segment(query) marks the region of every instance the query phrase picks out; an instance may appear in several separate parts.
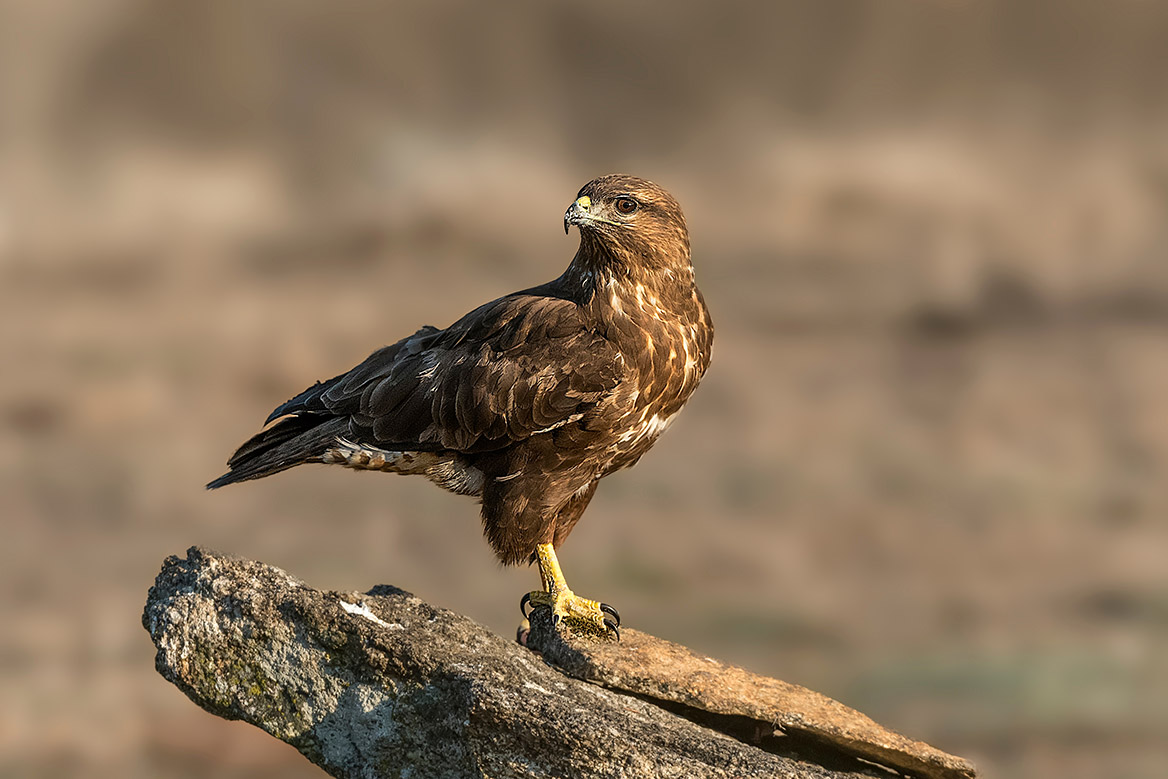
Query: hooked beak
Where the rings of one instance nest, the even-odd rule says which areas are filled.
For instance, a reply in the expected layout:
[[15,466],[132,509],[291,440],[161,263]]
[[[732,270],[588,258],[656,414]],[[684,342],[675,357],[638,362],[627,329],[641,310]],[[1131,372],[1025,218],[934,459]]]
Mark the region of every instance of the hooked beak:
[[588,210],[591,208],[591,201],[589,196],[585,195],[578,198],[566,211],[564,217],[564,224],[565,234],[567,234],[571,225],[581,225],[592,220]]

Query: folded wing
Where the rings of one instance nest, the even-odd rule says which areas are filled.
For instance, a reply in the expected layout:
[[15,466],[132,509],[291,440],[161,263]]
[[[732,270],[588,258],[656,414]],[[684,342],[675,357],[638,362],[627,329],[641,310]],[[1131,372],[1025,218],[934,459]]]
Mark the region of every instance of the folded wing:
[[617,386],[623,376],[623,360],[612,344],[588,326],[573,301],[522,294],[503,298],[480,307],[444,331],[426,328],[394,345],[381,349],[348,373],[310,389],[277,409],[277,414],[306,413],[348,418],[351,440],[388,448],[471,452],[490,451],[579,420]]

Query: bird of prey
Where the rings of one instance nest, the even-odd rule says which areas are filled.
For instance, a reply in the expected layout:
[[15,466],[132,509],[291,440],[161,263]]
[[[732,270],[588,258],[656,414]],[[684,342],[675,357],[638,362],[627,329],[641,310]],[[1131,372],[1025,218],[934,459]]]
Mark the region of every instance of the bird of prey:
[[563,274],[554,280],[483,304],[444,330],[430,326],[377,351],[353,369],[309,388],[272,411],[263,430],[241,445],[228,462],[229,471],[208,485],[209,489],[266,476],[306,463],[325,463],[359,469],[422,475],[449,491],[479,497],[486,538],[503,564],[538,563],[543,589],[524,596],[522,605],[551,608],[554,622],[578,633],[618,637],[619,616],[610,606],[576,596],[567,585],[555,552],[575,526],[604,476],[632,465],[651,447],[695,390],[711,359],[712,321],[695,282],[686,223],[677,200],[654,183],[628,175],[608,175],[586,183],[564,215],[564,230],[578,226],[581,245]]

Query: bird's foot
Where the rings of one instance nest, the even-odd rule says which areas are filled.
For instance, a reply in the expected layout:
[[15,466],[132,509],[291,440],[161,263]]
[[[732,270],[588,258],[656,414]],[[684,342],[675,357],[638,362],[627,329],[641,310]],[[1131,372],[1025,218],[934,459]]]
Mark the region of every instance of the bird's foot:
[[620,618],[618,612],[609,605],[577,596],[568,588],[555,593],[539,590],[526,594],[521,601],[520,608],[526,618],[529,614],[527,608],[529,604],[533,610],[540,608],[551,609],[553,623],[557,628],[564,629],[574,634],[619,639]]

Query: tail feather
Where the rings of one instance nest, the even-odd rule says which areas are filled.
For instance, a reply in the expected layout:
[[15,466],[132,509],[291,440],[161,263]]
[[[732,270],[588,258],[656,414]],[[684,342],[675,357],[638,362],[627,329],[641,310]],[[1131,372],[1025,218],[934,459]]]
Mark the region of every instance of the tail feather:
[[271,427],[257,434],[240,446],[228,461],[229,471],[206,485],[208,489],[214,489],[238,482],[265,477],[304,463],[317,462],[327,450],[348,428],[348,417],[324,417],[314,414],[302,414],[284,418]]

